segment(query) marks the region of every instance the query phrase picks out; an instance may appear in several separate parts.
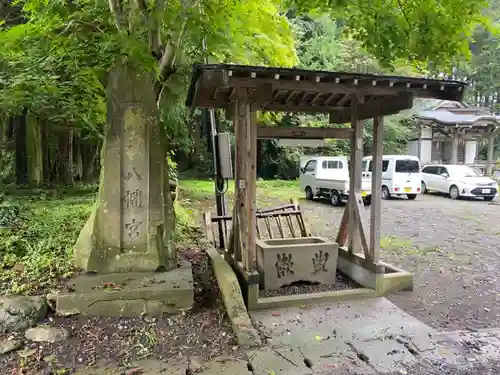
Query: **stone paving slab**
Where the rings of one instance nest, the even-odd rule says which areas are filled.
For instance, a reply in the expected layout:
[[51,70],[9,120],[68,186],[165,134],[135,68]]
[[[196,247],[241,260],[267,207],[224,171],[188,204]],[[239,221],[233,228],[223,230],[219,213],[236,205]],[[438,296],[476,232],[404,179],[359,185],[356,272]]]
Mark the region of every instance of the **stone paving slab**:
[[423,336],[437,332],[435,330],[405,312],[384,298],[376,298],[366,300],[320,305],[310,308],[293,307],[270,311],[250,311],[251,316],[271,338],[272,344],[280,345],[300,344],[316,341],[316,335],[324,338],[336,336],[349,341],[354,339],[365,340],[377,338],[384,336],[394,336],[403,335],[410,336],[419,335]]
[[70,315],[77,314],[107,316],[122,316],[133,317],[146,315],[151,316],[158,316],[164,313],[175,314],[192,307],[194,299],[192,270],[190,264],[186,265],[167,272],[156,272],[86,275],[78,276],[68,282],[68,286],[73,290],[73,292],[48,295],[48,299],[56,301],[56,312],[60,315]]
[[279,348],[280,349],[272,348],[255,351],[248,354],[248,360],[250,364],[252,373],[255,375],[308,375],[315,373],[311,369],[307,367],[301,354],[296,348],[289,347]]
[[[252,312],[253,319],[258,319],[269,340],[268,347],[247,352],[247,361],[228,357],[220,358],[201,365],[195,373],[205,375],[405,375],[469,375],[478,373],[496,374],[500,371],[490,372],[490,368],[500,368],[500,330],[494,329],[474,331],[438,332],[401,311],[388,301],[381,298],[345,304],[323,305],[308,309],[292,308],[275,311]],[[147,361],[140,364],[144,375],[185,375],[187,366],[186,362],[172,363]],[[78,372],[77,375],[116,375],[120,373],[102,370],[98,372]]]
[[[331,367],[339,371],[343,368],[348,369],[353,373],[365,374],[376,373],[404,373],[406,367],[411,367],[423,358],[435,359],[440,356],[434,355],[436,344],[432,337],[436,331],[403,311],[384,298],[377,298],[368,300],[320,305],[308,308],[301,307],[287,308],[271,311],[261,311],[251,312],[251,316],[261,327],[268,340],[268,344],[276,349],[288,348],[288,353],[293,353],[295,359],[297,350],[311,363],[314,368],[327,374]],[[288,370],[283,369],[283,374]]]

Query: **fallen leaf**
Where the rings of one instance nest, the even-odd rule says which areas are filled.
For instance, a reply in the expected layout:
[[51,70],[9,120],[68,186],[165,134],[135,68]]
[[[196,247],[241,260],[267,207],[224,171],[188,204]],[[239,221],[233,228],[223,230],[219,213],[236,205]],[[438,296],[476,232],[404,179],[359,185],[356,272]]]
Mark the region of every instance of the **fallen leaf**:
[[23,358],[27,358],[36,353],[36,350],[32,349],[25,349],[23,350],[18,352],[19,356]]
[[138,375],[143,374],[143,370],[140,368],[135,368],[131,370],[126,374],[129,375]]
[[275,311],[273,313],[272,311],[272,316],[278,317],[281,316],[281,312]]

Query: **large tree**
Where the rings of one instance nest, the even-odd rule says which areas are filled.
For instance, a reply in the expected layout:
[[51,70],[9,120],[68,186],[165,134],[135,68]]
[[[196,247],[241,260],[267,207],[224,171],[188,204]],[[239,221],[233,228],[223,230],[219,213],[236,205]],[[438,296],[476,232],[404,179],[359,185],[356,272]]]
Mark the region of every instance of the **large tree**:
[[[212,61],[227,63],[257,64],[287,66],[294,65],[296,61],[293,39],[287,18],[281,11],[292,7],[297,12],[330,12],[342,19],[350,36],[361,42],[365,49],[386,66],[400,60],[427,65],[429,61],[445,68],[454,57],[468,54],[467,37],[476,23],[485,21],[480,17],[485,0],[409,0],[405,1],[393,0],[335,0],[292,1],[266,0],[228,1],[148,0],[18,0],[27,22],[23,25],[9,27],[0,37],[8,42],[0,52],[2,63],[8,67],[0,83],[10,97],[3,96],[0,101],[10,113],[30,111],[66,125],[83,124],[98,129],[106,112],[104,158],[113,156],[115,140],[128,131],[139,145],[155,140],[162,143],[161,152],[153,155],[161,162],[155,171],[162,175],[166,172],[166,153],[169,124],[159,128],[161,118],[172,119],[172,112],[181,102],[189,74],[189,65],[207,53]],[[101,177],[100,195],[94,220],[99,230],[92,229],[89,237],[96,238],[105,246],[108,232],[100,226],[104,223],[110,197],[118,194],[110,180]],[[171,202],[166,202],[167,210],[158,215],[161,221],[171,214]],[[129,236],[138,234],[135,225],[124,223]],[[112,172],[104,160],[103,176]],[[202,39],[207,42],[207,51],[203,50]],[[169,226],[160,228],[162,232],[171,231]],[[104,91],[108,100],[104,108]]]

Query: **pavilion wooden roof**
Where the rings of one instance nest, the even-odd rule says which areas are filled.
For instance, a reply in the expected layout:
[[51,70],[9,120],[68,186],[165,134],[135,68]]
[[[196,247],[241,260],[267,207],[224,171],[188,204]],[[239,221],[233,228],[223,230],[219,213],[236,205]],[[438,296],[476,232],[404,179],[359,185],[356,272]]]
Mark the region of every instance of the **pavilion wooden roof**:
[[213,108],[227,108],[244,89],[246,96],[256,110],[270,111],[330,113],[330,123],[345,123],[351,120],[351,103],[354,97],[360,98],[357,107],[357,118],[361,120],[378,116],[390,115],[412,107],[414,97],[459,101],[462,100],[467,83],[458,81],[351,73],[316,71],[297,69],[215,64],[198,64],[193,66],[193,74],[186,103],[190,107]]

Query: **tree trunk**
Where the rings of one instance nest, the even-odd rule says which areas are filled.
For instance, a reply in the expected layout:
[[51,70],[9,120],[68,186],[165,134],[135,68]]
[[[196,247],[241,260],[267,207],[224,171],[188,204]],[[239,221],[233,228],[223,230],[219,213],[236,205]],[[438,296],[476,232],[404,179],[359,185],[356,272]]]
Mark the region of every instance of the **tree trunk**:
[[83,168],[82,147],[82,143],[78,136],[74,136],[74,155],[75,175],[75,179],[80,182],[83,178]]
[[100,147],[100,142],[94,141],[98,144],[88,143],[86,142],[81,145],[82,151],[82,180],[86,182],[93,182],[96,178],[98,168],[96,168]]
[[49,139],[49,130],[47,125],[44,121],[41,127],[42,148],[43,156],[43,170],[44,184],[50,183],[51,179],[51,155],[50,148],[51,150]]
[[28,181],[27,170],[26,138],[26,119],[25,115],[13,117],[14,134],[15,142],[15,149],[16,151],[15,156],[16,178],[16,183],[19,185],[27,185]]
[[40,187],[43,182],[43,163],[42,140],[41,126],[37,118],[32,114],[27,114],[26,119],[26,144],[27,168],[28,184],[32,187]]
[[67,185],[74,185],[73,174],[73,133],[72,129],[65,129],[58,132],[57,141],[57,147],[58,149],[56,161],[56,175],[57,177],[56,182],[60,184]]

